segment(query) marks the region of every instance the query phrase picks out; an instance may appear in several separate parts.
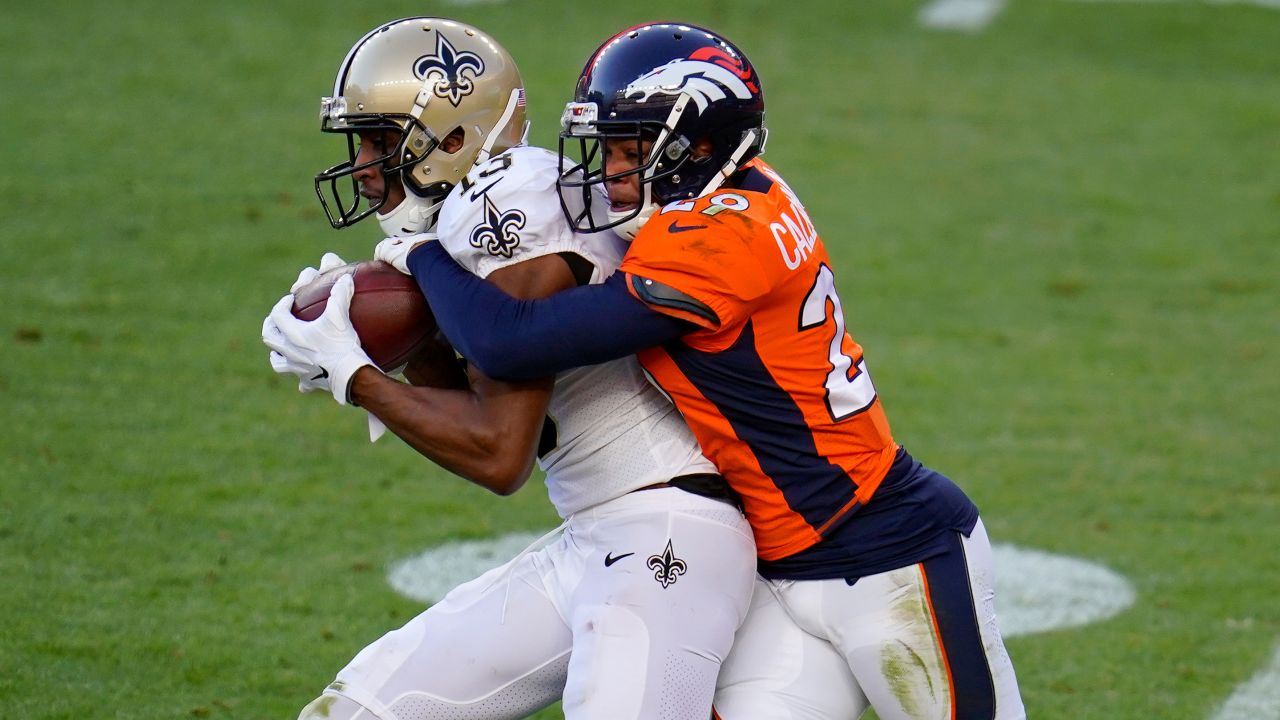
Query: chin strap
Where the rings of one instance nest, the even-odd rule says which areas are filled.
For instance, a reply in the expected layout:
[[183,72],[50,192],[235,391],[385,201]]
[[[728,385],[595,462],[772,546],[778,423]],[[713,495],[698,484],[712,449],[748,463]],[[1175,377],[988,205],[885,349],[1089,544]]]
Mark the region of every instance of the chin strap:
[[[752,129],[743,134],[743,138],[731,156],[695,197],[703,197],[715,191],[738,170],[742,159],[756,143],[757,138],[764,138],[763,132]],[[642,185],[643,198],[640,212],[613,228],[616,233],[629,241],[634,239],[639,230],[654,214],[658,206],[652,199],[651,184],[645,181]],[[629,212],[616,213],[610,209],[609,214],[612,221]]]
[[761,137],[760,146],[764,146],[764,132],[752,129],[744,133],[742,140],[729,159],[711,179],[697,196],[702,197],[716,190],[731,176],[738,171],[742,159],[745,155],[756,143],[756,138]]
[[447,195],[419,197],[406,187],[406,197],[395,209],[386,214],[378,213],[377,217],[382,230],[386,237],[402,237],[429,231],[434,225],[437,214]]
[[[659,206],[651,200],[648,185],[645,185],[645,193],[644,204],[638,212],[613,228],[614,232],[628,242],[634,240],[640,229],[652,216]],[[610,209],[609,214],[612,221],[617,216],[631,213],[633,211],[626,211],[622,213],[616,213]]]
[[[488,160],[492,153],[492,149],[497,140],[505,131],[518,107],[525,105],[525,92],[523,87],[518,87],[511,91],[505,110],[490,132],[485,138],[474,164],[478,165]],[[528,134],[529,123],[527,121],[521,131],[521,143]]]
[[625,216],[631,215],[614,228],[614,232],[629,242],[633,240],[641,228],[657,210],[658,206],[653,200],[651,185],[646,182],[641,182],[641,189],[642,195],[638,211],[627,210],[620,212],[616,212],[611,209],[607,213],[611,222]]
[[[614,232],[627,241],[633,240],[640,229],[657,210],[657,205],[653,200],[650,181],[657,170],[659,164],[655,159],[644,173],[640,184],[642,195],[639,211],[614,227]],[[657,136],[653,141],[651,153],[656,154],[665,150],[668,138],[673,134],[673,129],[690,101],[689,93],[683,93],[678,97]],[[619,213],[610,210],[608,214],[611,222],[616,222],[618,218],[633,212],[629,210]]]
[[[743,134],[742,139],[730,157],[695,197],[703,197],[715,191],[730,177],[738,171],[743,157],[758,144],[762,153],[767,139],[767,129],[750,129]],[[649,183],[642,181],[643,197],[640,211],[614,228],[615,232],[628,241],[633,240],[641,227],[651,218],[657,208],[657,204],[653,202]],[[678,99],[668,116],[663,129],[653,143],[656,152],[663,146],[670,130],[682,114],[689,97],[686,93]],[[615,220],[624,213],[614,213],[611,209],[609,213],[611,220]],[[657,164],[644,174],[646,180],[653,174]]]

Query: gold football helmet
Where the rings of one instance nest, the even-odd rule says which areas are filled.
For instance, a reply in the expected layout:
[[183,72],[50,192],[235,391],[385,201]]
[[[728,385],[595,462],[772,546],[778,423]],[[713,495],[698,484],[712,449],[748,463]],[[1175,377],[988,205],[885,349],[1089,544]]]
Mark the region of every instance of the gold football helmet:
[[[347,227],[382,209],[385,198],[360,211],[359,184],[352,175],[366,168],[380,165],[388,183],[399,181],[405,186],[406,200],[381,220],[388,236],[425,231],[434,223],[435,210],[448,192],[473,165],[522,142],[527,127],[523,81],[512,56],[486,33],[460,22],[434,17],[412,17],[389,22],[369,32],[350,49],[338,71],[332,96],[321,99],[321,130],[347,136],[348,160],[319,173],[315,179],[317,193],[333,228]],[[357,165],[360,130],[395,130],[400,141],[379,158]],[[459,129],[462,133],[462,147],[451,154],[437,149],[442,141]]]

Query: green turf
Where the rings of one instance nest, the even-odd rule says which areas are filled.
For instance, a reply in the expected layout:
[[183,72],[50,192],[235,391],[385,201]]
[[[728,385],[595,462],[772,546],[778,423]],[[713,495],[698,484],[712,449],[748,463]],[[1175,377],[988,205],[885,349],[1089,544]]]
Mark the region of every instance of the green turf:
[[536,142],[547,143],[583,58],[609,33],[638,20],[676,17],[714,25],[743,46],[764,76],[772,135],[768,157],[803,197],[833,256],[849,326],[864,346],[898,438],[923,460],[955,477],[979,502],[993,539],[1105,562],[1137,585],[1138,603],[1112,622],[1014,639],[1010,643],[1029,713],[1036,718],[1203,718],[1264,663],[1280,636],[1276,550],[1280,543],[1278,288],[1280,249],[1280,12],[1241,4],[1016,2],[981,34],[936,33],[918,26],[915,3],[656,2],[647,7],[519,0],[492,5],[259,3],[9,3],[0,8],[0,73],[5,91],[0,157],[0,571],[0,716],[7,718],[291,718],[359,648],[420,610],[384,582],[387,563],[436,543],[548,527],[555,519],[538,485],[501,500],[437,470],[393,439],[367,444],[361,416],[273,377],[258,339],[261,318],[300,268],[331,248],[358,258],[378,239],[372,226],[336,234],[325,224],[309,180],[339,149],[317,131],[317,106],[350,42],[384,19],[429,11],[480,24],[510,48],[525,70]]

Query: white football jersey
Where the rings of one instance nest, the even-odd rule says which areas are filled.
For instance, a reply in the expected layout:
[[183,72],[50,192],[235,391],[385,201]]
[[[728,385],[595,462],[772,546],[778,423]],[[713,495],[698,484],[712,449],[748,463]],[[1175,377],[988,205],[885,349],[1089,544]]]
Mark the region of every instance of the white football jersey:
[[[540,448],[539,465],[545,472],[550,499],[562,517],[637,489],[684,474],[716,472],[673,405],[648,383],[636,359],[632,357],[559,373],[548,409],[555,432],[554,447]],[[477,165],[451,192],[441,210],[438,227],[440,241],[457,262],[483,279],[498,268],[555,253],[574,253],[595,267],[589,282],[601,283],[616,270],[626,250],[626,243],[611,231],[589,234],[573,232],[562,213],[556,182],[559,170],[558,155],[540,148],[520,145]],[[566,201],[581,208],[581,202],[566,192]]]

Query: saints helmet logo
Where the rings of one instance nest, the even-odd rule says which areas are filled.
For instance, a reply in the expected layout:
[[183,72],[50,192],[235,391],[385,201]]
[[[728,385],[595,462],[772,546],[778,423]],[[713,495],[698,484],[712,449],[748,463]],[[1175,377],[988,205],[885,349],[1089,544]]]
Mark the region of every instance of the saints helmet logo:
[[426,55],[417,59],[414,64],[414,74],[422,80],[437,79],[434,90],[435,95],[450,102],[456,108],[464,97],[472,93],[474,89],[474,80],[484,73],[485,67],[482,58],[475,53],[468,51],[457,51],[442,33],[437,33],[437,47],[434,55]]
[[670,585],[675,583],[680,575],[685,574],[687,570],[687,564],[681,559],[674,556],[672,543],[669,539],[665,549],[661,555],[653,555],[648,558],[647,565],[654,572],[654,576],[664,589]]
[[513,251],[520,243],[520,237],[516,231],[522,229],[526,222],[526,215],[518,209],[501,212],[485,193],[484,202],[485,222],[474,229],[470,237],[470,244],[476,248],[482,248],[489,254],[506,258],[512,257]]

